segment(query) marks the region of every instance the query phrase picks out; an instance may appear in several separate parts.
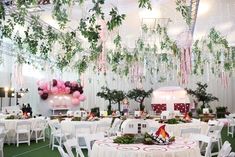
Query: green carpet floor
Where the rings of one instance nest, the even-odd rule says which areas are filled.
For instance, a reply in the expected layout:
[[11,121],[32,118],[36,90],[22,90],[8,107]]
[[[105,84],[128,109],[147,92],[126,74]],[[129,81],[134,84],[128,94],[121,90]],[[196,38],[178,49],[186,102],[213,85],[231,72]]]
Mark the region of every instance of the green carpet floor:
[[[55,147],[54,151],[51,150],[48,145],[48,141],[44,142],[42,141],[37,144],[36,145],[35,141],[32,141],[30,146],[29,146],[26,144],[20,144],[19,148],[14,145],[9,145],[5,144],[4,147],[4,157],[60,157],[59,153]],[[222,132],[222,137],[223,141],[227,140],[231,143],[233,150],[231,151],[235,152],[235,137],[233,138],[227,136],[227,131],[225,127]],[[84,154],[87,155],[87,151],[85,149]]]

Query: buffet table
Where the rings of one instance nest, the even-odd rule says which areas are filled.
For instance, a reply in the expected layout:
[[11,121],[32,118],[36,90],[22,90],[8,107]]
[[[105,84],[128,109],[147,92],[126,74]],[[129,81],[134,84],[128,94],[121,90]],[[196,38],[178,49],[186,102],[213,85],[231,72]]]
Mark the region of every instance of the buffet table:
[[[202,134],[206,134],[208,130],[209,125],[207,124],[209,123],[204,122],[200,122],[194,123],[190,122],[192,123],[187,123],[171,124],[164,124],[166,125],[166,131],[170,133],[171,135],[176,136],[180,136],[181,129],[190,128],[201,128],[201,132]],[[149,122],[150,130],[154,132],[161,126],[164,125],[163,123],[159,123],[158,121],[151,120],[147,120],[148,124]]]
[[98,157],[96,156],[105,157],[110,157],[110,155],[113,157],[200,157],[200,150],[197,142],[187,139],[180,138],[176,138],[175,142],[169,145],[154,145],[134,144],[119,144],[113,143],[113,138],[105,138],[104,140],[100,140],[95,142],[92,149],[91,156],[92,157]]

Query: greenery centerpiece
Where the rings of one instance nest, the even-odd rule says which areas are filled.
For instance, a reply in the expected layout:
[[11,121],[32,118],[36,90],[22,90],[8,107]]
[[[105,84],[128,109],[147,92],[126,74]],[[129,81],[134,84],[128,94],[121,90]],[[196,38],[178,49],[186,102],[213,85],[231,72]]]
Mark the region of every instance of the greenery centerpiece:
[[153,91],[153,89],[151,89],[147,91],[144,91],[146,90],[136,88],[136,89],[131,90],[127,93],[127,97],[134,100],[139,103],[140,112],[141,111],[143,111],[145,107],[143,104],[146,97],[147,99],[151,94]]
[[195,90],[189,89],[186,88],[187,93],[191,95],[197,99],[198,103],[201,103],[202,104],[200,108],[197,109],[198,114],[202,113],[203,108],[210,108],[210,107],[209,103],[216,100],[216,101],[220,100],[218,98],[214,96],[210,93],[206,93],[208,92],[206,91],[208,86],[206,83],[204,84],[200,82],[197,83],[197,88]]

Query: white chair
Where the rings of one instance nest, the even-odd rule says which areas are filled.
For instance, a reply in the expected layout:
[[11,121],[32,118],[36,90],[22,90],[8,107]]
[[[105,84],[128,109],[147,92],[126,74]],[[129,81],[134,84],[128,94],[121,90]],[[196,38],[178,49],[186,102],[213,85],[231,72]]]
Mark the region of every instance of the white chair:
[[219,121],[215,120],[209,120],[208,123],[208,125],[213,126],[220,124],[219,123]]
[[67,111],[66,115],[69,116],[73,116],[74,112],[72,111]]
[[4,157],[3,146],[4,148],[5,135],[6,135],[4,130],[1,130],[0,133],[0,145],[1,157]]
[[70,157],[63,149],[61,146],[59,146],[57,147],[61,156],[62,157]]
[[103,132],[107,133],[107,132],[110,127],[110,123],[106,122],[99,122],[101,123],[97,123],[95,127],[95,133]]
[[200,134],[201,132],[201,128],[184,128],[180,130],[180,136],[182,137],[186,135],[195,134]]
[[200,119],[198,119],[192,118],[192,123],[198,123],[196,124],[201,123]]
[[[211,146],[212,142],[211,137],[201,134],[191,134],[190,138],[193,140],[200,142],[202,143],[200,144],[202,144],[206,143],[207,145],[205,149],[205,153],[204,157],[211,157]],[[201,152],[203,151],[202,148],[203,147],[199,147],[201,148]]]
[[49,147],[50,145],[52,146],[52,150],[54,150],[54,147],[62,146],[62,142],[64,138],[65,140],[66,136],[70,136],[70,134],[68,133],[64,133],[61,128],[60,124],[57,122],[50,122],[48,123],[51,129],[51,134]]
[[36,121],[34,125],[33,127],[32,125],[31,134],[32,137],[33,133],[35,133],[35,138],[37,144],[39,139],[40,141],[42,138],[45,142],[45,130],[47,126],[48,125],[46,120],[44,119],[36,119]]
[[231,133],[233,139],[234,134],[235,120],[234,121],[233,117],[226,115],[225,116],[228,121],[227,130],[227,135],[228,137]]
[[218,154],[218,157],[228,157],[231,151],[232,150],[231,145],[228,141],[225,141],[221,149]]
[[8,140],[8,144],[10,144],[9,137],[8,136],[9,130],[6,129],[6,126],[4,122],[0,122],[0,132],[3,132],[4,133],[7,140]]
[[218,155],[219,152],[222,146],[222,141],[221,132],[223,128],[224,124],[222,123],[218,123],[218,125],[212,126],[209,127],[207,134],[209,136],[212,138],[212,143],[217,143],[218,148],[218,152],[215,152],[211,154],[213,155]]
[[119,131],[120,126],[122,122],[123,121],[118,118],[115,118],[115,122],[114,120],[112,127],[111,125],[111,129],[110,127],[108,131],[108,135],[109,137],[112,136],[116,136],[118,131]]
[[91,126],[90,124],[78,123],[74,126],[75,128],[75,134],[74,132],[75,137],[77,140],[81,148],[87,148],[86,142],[85,144],[84,141],[85,143],[85,138],[91,134],[92,133],[91,130]]
[[101,140],[104,139],[105,135],[104,137],[105,134],[101,132],[100,133],[90,134],[90,136],[86,136],[85,139],[87,147],[88,153],[88,157],[90,156],[92,148],[93,143],[91,143],[97,140]]
[[[16,137],[17,147],[18,147],[20,143],[28,143],[29,146],[30,144],[30,133],[31,123],[28,121],[18,121],[16,124]],[[20,135],[25,135],[26,137],[26,139],[22,140],[20,140]]]
[[235,152],[231,152],[228,157],[235,157]]
[[76,157],[84,157],[84,155],[81,149],[78,144],[78,142],[76,138],[71,138],[73,139],[68,139],[63,143],[67,152],[70,157],[74,157],[74,155],[72,151],[72,148],[75,148],[76,150]]
[[162,111],[161,115],[161,119],[165,120],[170,118],[170,112],[168,111]]

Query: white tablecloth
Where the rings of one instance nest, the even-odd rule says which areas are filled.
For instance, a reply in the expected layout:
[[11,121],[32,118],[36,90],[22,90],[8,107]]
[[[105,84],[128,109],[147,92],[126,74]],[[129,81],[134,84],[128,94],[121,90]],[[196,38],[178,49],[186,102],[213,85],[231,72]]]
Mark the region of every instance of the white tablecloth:
[[[100,119],[99,121],[71,121],[65,120],[61,122],[61,125],[62,131],[73,135],[74,133],[75,135],[75,125],[78,124],[90,125],[90,133],[95,133],[95,129],[97,124],[102,123],[106,123],[110,124],[110,125],[107,126],[107,130],[110,127],[111,123],[111,120],[113,119],[109,118],[102,118],[104,119]],[[82,129],[81,127],[81,133],[82,131],[83,127]]]
[[[187,123],[171,124],[164,124],[167,126],[165,127],[167,132],[171,133],[171,135],[178,136],[180,136],[181,129],[190,128],[201,128],[201,133],[203,134],[207,134],[208,128],[209,127],[208,123],[204,122],[199,122],[195,123]],[[163,123],[159,123],[158,121],[151,120],[147,120],[147,121],[149,124],[151,131],[156,131],[160,126],[164,125]]]
[[6,141],[9,143],[15,143],[15,139],[16,139],[15,137],[16,125],[18,121],[29,121],[31,124],[31,128],[35,125],[37,118],[33,118],[29,119],[1,119],[0,122],[5,123],[6,130],[9,132],[7,132]]
[[176,138],[176,140],[173,144],[169,145],[154,145],[134,144],[119,144],[113,143],[113,142],[112,138],[105,138],[107,139],[97,141],[94,143],[91,154],[91,157],[111,157],[109,156],[116,157],[201,157],[200,152],[200,150],[197,142],[187,139],[188,140],[181,138]]

